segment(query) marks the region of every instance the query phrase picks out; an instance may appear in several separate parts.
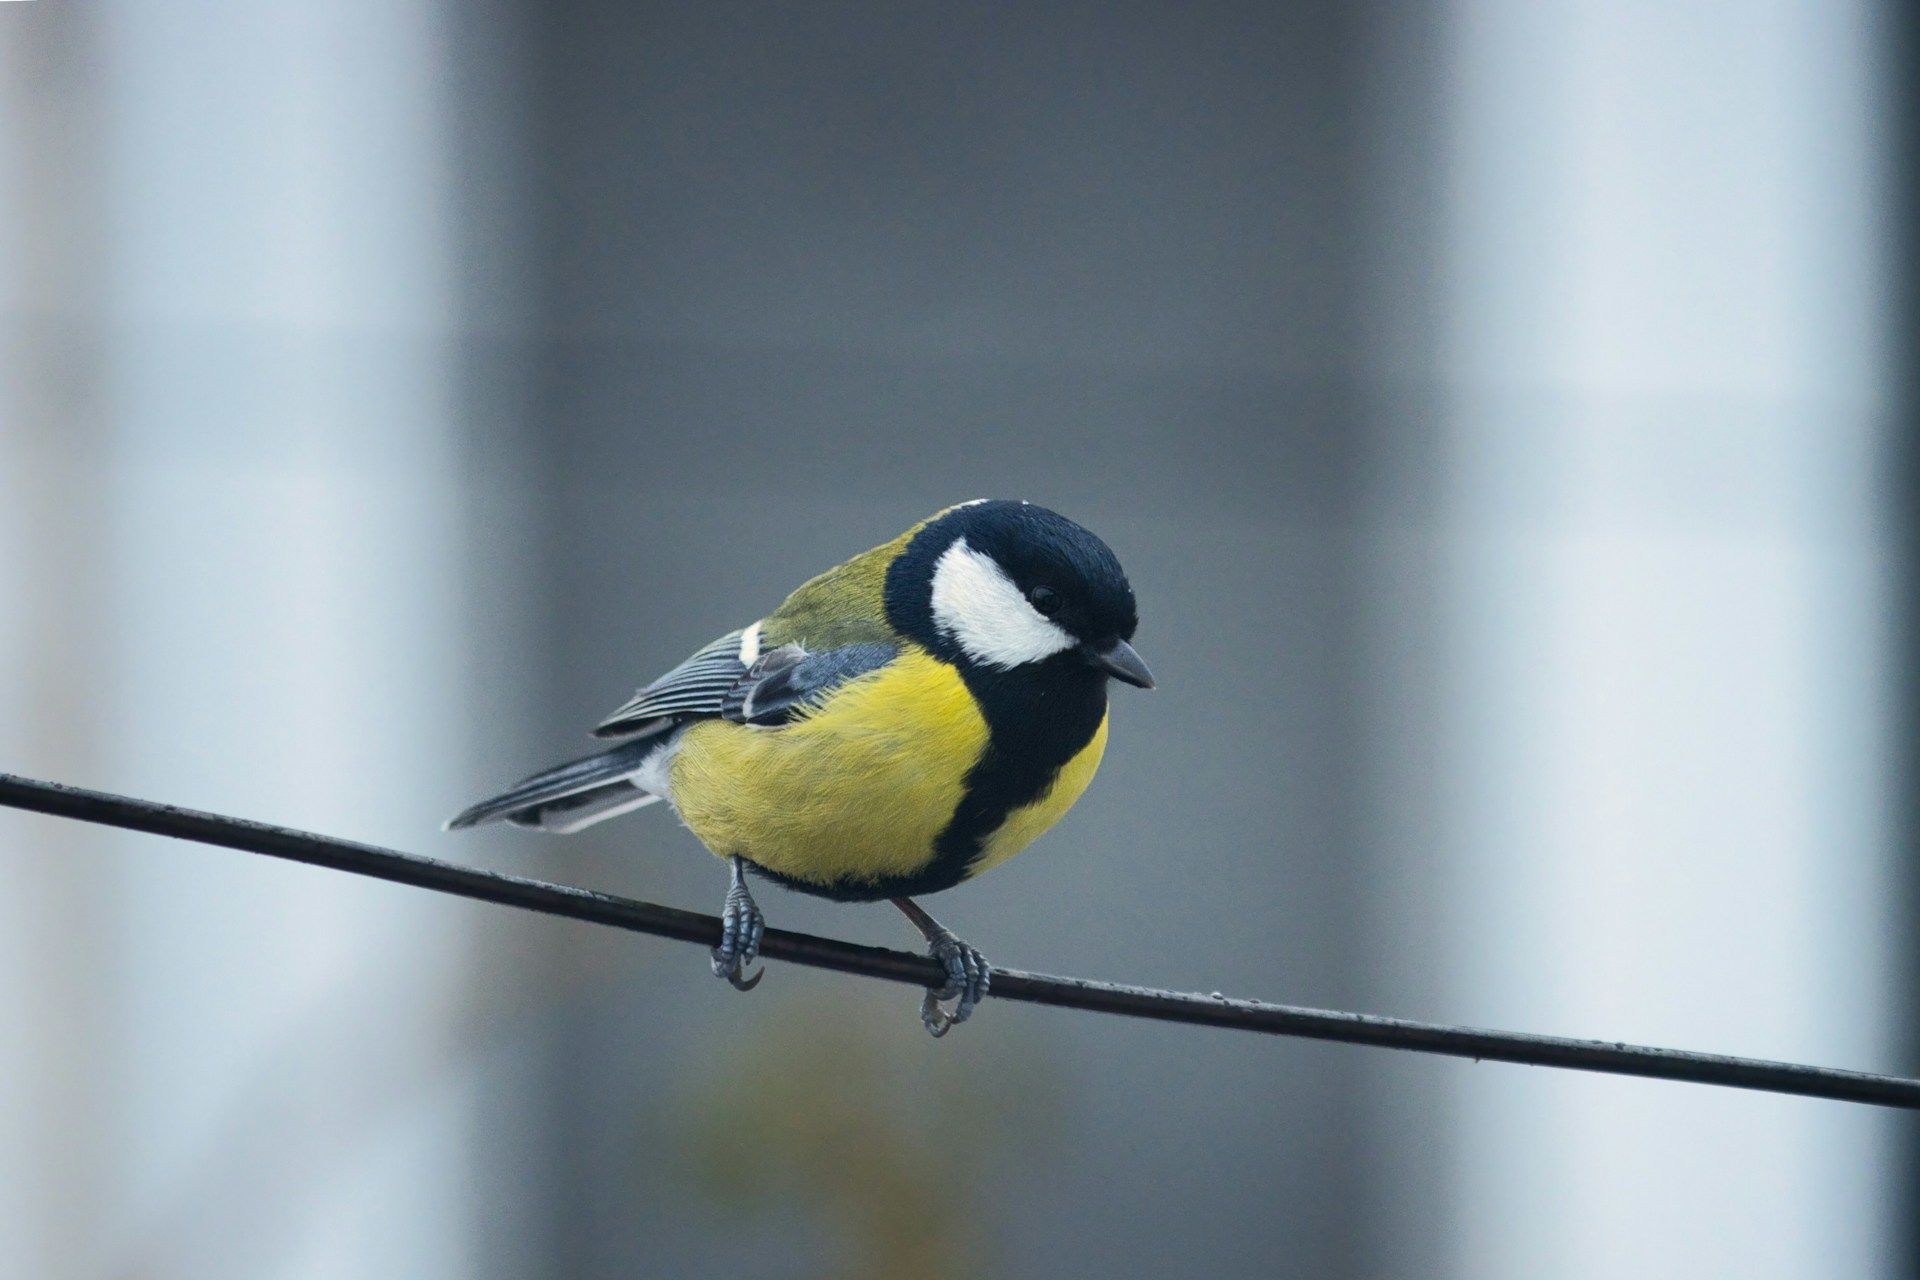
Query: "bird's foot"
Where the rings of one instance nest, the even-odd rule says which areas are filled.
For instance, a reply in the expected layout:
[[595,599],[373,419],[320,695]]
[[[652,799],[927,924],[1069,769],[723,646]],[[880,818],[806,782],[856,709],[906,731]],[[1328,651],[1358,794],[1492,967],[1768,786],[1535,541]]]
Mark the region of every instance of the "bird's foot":
[[[941,929],[929,936],[929,954],[943,965],[947,980],[941,988],[928,988],[922,1000],[921,1018],[928,1031],[937,1038],[969,1018],[980,1001],[988,994],[992,968],[981,952],[962,941],[949,931]],[[942,1002],[958,998],[952,1013],[945,1011]]]
[[711,971],[740,991],[751,991],[764,977],[764,967],[747,977],[745,971],[757,957],[765,927],[765,919],[746,886],[743,858],[735,857],[731,860],[731,881],[722,912],[722,935],[720,944],[711,950]]

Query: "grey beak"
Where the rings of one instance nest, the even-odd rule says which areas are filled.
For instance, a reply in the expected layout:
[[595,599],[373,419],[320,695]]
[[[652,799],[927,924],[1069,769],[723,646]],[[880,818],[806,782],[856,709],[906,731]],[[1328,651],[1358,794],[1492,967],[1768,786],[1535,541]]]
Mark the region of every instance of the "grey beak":
[[1139,655],[1126,640],[1115,639],[1109,645],[1098,648],[1091,645],[1083,646],[1080,652],[1090,664],[1118,680],[1145,689],[1155,688],[1154,677]]

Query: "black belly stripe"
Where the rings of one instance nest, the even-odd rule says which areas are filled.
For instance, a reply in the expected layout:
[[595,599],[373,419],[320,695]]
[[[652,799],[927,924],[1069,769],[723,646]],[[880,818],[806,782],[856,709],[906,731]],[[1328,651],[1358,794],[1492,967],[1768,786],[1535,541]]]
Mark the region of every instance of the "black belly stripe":
[[934,862],[926,872],[941,879],[943,888],[958,882],[982,853],[984,844],[1012,812],[1038,800],[1054,782],[1062,768],[1090,744],[1106,712],[1105,674],[1090,670],[1073,655],[1063,655],[1045,663],[1005,673],[963,673],[987,721],[990,742],[967,778],[965,792],[949,825],[936,841]]
[[982,853],[984,843],[1014,811],[1038,799],[1054,781],[1062,768],[1090,743],[1107,711],[1106,677],[1069,654],[1008,672],[960,671],[989,728],[988,746],[967,775],[963,794],[950,821],[935,842],[932,860],[910,876],[825,885],[796,879],[755,866],[760,875],[800,892],[845,901],[870,901],[938,892],[957,884]]

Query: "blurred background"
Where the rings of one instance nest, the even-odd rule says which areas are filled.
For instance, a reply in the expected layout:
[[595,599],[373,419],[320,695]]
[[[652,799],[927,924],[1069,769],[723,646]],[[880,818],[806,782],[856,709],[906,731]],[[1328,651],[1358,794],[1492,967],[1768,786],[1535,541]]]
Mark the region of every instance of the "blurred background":
[[[722,870],[659,810],[562,842],[507,828],[443,836],[448,813],[583,744],[584,728],[690,649],[767,609],[801,579],[952,501],[991,494],[1046,502],[1104,534],[1133,574],[1158,693],[1119,696],[1107,765],[1077,812],[1013,867],[938,899],[937,914],[1004,964],[1339,1008],[1915,1073],[1914,729],[1912,31],[1884,2],[931,6],[662,5],[621,0],[31,0],[0,11],[0,768],[256,817],[695,908],[719,906]],[[1183,1029],[1001,1004],[936,1044],[903,989],[779,965],[751,998],[716,985],[697,950],[221,851],[0,813],[0,1274],[25,1277],[1212,1276],[1918,1276],[1916,1130],[1873,1109]],[[772,894],[774,923],[894,946],[915,942],[892,913]]]

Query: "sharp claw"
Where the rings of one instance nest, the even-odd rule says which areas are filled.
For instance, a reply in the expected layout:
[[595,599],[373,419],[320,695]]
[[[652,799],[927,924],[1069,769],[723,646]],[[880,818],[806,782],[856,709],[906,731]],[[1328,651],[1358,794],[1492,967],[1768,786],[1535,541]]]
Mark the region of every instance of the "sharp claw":
[[721,948],[714,948],[711,954],[710,967],[715,976],[726,980],[738,991],[751,991],[760,983],[765,973],[764,967],[755,971],[750,978],[744,976],[744,971],[755,957],[755,951],[744,950],[729,957]]
[[923,1023],[931,1035],[936,1038],[943,1037],[956,1021],[947,1015],[940,1005],[940,998],[930,988],[923,997],[921,1016]]

